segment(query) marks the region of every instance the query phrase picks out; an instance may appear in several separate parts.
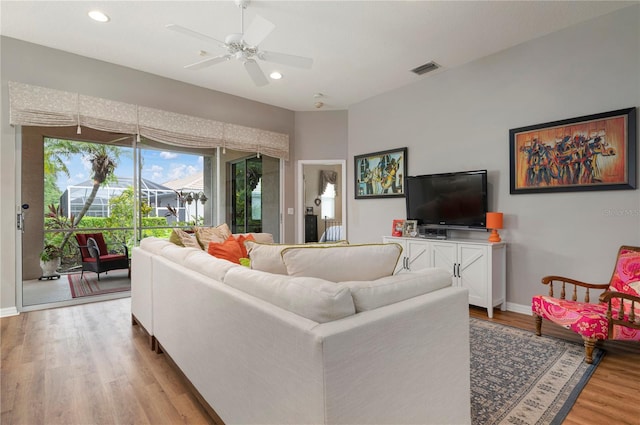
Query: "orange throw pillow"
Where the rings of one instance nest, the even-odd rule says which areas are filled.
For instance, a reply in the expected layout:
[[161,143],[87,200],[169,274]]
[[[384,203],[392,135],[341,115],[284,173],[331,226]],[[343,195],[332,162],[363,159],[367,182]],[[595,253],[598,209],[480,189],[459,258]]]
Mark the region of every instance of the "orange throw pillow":
[[211,241],[208,246],[208,253],[218,258],[224,259],[240,265],[239,259],[244,257],[239,243],[233,236],[229,236],[224,242],[215,242]]
[[236,240],[239,245],[242,252],[242,254],[241,258],[247,258],[248,256],[247,250],[245,245],[244,242],[247,241],[255,241],[255,237],[251,234],[245,235],[241,234],[237,236]]

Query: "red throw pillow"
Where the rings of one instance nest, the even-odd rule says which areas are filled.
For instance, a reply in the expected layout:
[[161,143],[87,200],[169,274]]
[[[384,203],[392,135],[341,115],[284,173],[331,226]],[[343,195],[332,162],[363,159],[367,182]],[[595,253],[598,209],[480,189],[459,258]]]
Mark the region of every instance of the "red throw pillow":
[[242,252],[242,254],[241,258],[247,258],[248,256],[247,250],[245,245],[244,242],[247,241],[255,241],[254,235],[250,234],[246,235],[246,236],[242,234],[239,234],[236,238]]
[[240,264],[239,258],[243,258],[242,250],[237,240],[233,236],[229,236],[229,238],[221,243],[211,241],[208,246],[208,253],[218,258],[224,259],[232,262],[238,264]]

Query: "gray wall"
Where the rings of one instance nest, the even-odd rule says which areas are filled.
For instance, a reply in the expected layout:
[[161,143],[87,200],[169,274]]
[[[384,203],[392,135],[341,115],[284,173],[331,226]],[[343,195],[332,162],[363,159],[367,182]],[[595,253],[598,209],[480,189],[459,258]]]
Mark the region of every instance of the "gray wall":
[[[348,133],[348,111],[313,111],[311,112],[295,112],[295,163],[299,160],[343,160],[347,158]],[[336,203],[337,214],[340,215],[341,204]],[[296,216],[304,216],[305,210],[296,212]],[[297,165],[295,169],[296,177],[298,183]],[[345,194],[340,194],[340,200],[344,199]],[[296,197],[298,196],[299,189],[296,187]],[[297,233],[297,228],[295,240],[299,240]],[[347,169],[352,165],[348,162]],[[320,209],[316,208],[318,214]],[[299,203],[296,198],[296,205]]]
[[[608,282],[617,248],[622,244],[640,245],[640,192],[636,190],[513,195],[509,195],[508,131],[513,128],[640,105],[640,5],[635,5],[615,13],[514,47],[459,68],[424,77],[418,83],[366,100],[349,108],[349,162],[354,155],[404,146],[408,146],[408,174],[413,175],[479,169],[489,170],[490,210],[505,212],[505,229],[500,233],[508,243],[507,298],[510,303],[528,307],[532,295],[545,291],[539,281],[544,274],[566,275],[590,282]],[[405,217],[404,199],[380,199],[354,200],[352,185],[348,185],[348,221],[350,242],[379,242],[382,235],[389,235],[392,219]],[[466,237],[487,238],[485,233],[467,232]],[[348,182],[354,178],[351,166],[348,171]]]
[[[0,226],[2,237],[0,241],[0,308],[3,312],[15,306],[16,300],[15,290],[16,280],[15,270],[16,256],[15,207],[19,202],[19,194],[16,190],[16,161],[20,156],[15,151],[15,131],[9,124],[8,91],[7,81],[15,81],[94,96],[201,117],[289,134],[291,147],[294,143],[294,112],[284,109],[205,89],[120,66],[8,38],[1,37],[1,96],[2,138],[0,144],[0,184],[2,188],[0,210]],[[294,206],[294,161],[287,161],[285,165],[285,208]],[[294,241],[294,217],[284,216],[285,239]]]

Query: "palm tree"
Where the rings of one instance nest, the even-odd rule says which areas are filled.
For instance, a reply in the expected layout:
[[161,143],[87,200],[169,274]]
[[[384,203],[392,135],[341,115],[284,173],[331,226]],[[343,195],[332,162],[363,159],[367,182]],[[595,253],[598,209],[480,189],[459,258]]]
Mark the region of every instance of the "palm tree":
[[[72,228],[77,226],[91,206],[101,185],[112,177],[120,155],[120,147],[101,144],[81,144],[85,146],[80,146],[81,151],[85,153],[91,163],[91,168],[93,183],[92,190],[81,210],[77,215],[73,223]],[[71,232],[67,232],[61,244],[60,249],[63,249],[71,236]]]

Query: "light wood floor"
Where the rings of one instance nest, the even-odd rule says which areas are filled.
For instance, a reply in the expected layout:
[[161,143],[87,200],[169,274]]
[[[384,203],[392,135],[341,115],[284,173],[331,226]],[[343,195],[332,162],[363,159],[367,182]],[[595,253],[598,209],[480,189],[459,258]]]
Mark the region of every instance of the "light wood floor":
[[[213,423],[189,391],[185,382],[169,365],[163,355],[157,355],[149,349],[147,336],[138,328],[131,326],[129,298],[110,301],[25,313],[18,316],[1,319],[1,421],[2,425],[17,424],[180,424]],[[571,411],[564,424],[640,424],[640,343],[606,343],[607,353]],[[533,330],[533,320],[530,316],[496,311],[493,321]],[[580,341],[572,333],[545,321],[542,334]],[[470,316],[487,319],[486,310],[470,308]]]

